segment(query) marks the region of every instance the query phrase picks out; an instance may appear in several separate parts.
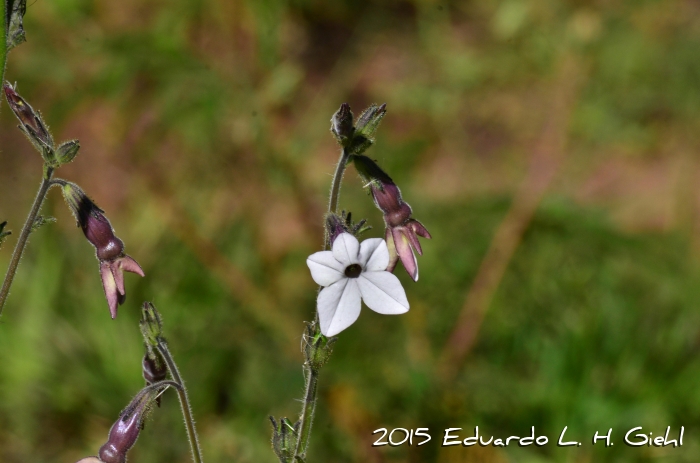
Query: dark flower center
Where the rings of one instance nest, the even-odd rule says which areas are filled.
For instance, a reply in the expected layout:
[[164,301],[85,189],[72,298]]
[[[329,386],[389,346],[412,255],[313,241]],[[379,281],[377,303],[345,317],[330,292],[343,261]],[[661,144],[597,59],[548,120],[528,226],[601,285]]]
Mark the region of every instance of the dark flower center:
[[352,264],[347,267],[346,268],[344,274],[349,278],[358,278],[362,272],[362,267],[358,264]]

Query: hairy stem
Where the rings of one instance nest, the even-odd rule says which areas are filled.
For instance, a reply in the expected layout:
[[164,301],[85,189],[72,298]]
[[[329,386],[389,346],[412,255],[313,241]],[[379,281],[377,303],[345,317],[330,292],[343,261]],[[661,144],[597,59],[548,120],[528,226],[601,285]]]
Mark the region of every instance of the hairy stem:
[[[318,369],[312,367],[308,362],[304,366],[305,371],[306,383],[302,412],[300,416],[300,431],[295,452],[295,458],[303,460],[305,459],[311,433],[312,424],[317,401]],[[335,213],[337,209],[341,185],[345,169],[349,160],[350,154],[346,149],[343,149],[335,171],[332,183],[329,204],[328,212]],[[317,312],[315,318],[315,329],[314,338],[321,336]],[[330,242],[326,238],[325,247],[327,251],[330,247]]]
[[0,315],[2,315],[3,308],[9,294],[9,291],[18,267],[21,258],[34,224],[47,193],[52,184],[51,178],[55,169],[46,166],[44,176],[34,202],[22,229],[12,255],[10,262],[0,293]]
[[305,459],[311,433],[311,429],[317,400],[318,370],[313,368],[309,365],[305,365],[306,386],[303,405],[302,414],[300,420],[301,424],[295,452],[295,457]]
[[350,155],[346,149],[343,149],[338,163],[336,169],[333,179],[330,196],[328,212],[332,213],[337,212],[338,198],[339,198],[340,188],[345,169]]
[[[6,15],[7,7],[6,0],[0,0],[0,18],[2,18],[2,28],[0,48],[0,85],[4,84],[4,78],[7,60],[8,51],[7,46],[7,38],[8,26],[6,22]],[[0,309],[2,307],[0,304]]]
[[173,380],[181,386],[177,390],[183,416],[191,448],[192,456],[195,463],[202,463],[202,456],[191,408],[187,393],[187,391],[178,369],[165,343],[161,341],[157,343],[157,348],[166,363],[168,369]]

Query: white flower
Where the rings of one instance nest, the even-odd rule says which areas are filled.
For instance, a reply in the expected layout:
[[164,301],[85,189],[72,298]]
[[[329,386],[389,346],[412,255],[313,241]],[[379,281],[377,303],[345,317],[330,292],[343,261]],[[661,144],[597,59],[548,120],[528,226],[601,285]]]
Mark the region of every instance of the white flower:
[[318,295],[317,303],[321,332],[326,336],[336,335],[356,321],[360,313],[362,299],[369,308],[381,314],[401,314],[408,311],[409,305],[404,289],[396,276],[386,270],[389,263],[389,254],[386,242],[379,238],[367,239],[360,244],[356,238],[348,233],[342,233],[335,240],[331,250],[314,253],[306,260],[314,281],[325,288]]

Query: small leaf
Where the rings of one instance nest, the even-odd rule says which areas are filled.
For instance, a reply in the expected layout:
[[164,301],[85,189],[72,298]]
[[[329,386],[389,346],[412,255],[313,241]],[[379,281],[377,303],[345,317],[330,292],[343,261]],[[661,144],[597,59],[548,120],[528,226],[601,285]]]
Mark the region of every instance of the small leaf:
[[4,231],[4,227],[5,227],[7,223],[5,220],[4,222],[0,223],[0,248],[3,242],[4,242],[5,238],[11,234],[11,231]]
[[26,41],[25,32],[23,28],[23,17],[26,12],[26,0],[7,0],[6,9],[6,16],[5,21],[7,33],[7,40],[6,45],[8,51]]
[[33,232],[37,230],[42,226],[48,223],[52,223],[56,222],[56,218],[52,217],[45,217],[40,215],[38,216],[37,216],[33,223],[31,231]]

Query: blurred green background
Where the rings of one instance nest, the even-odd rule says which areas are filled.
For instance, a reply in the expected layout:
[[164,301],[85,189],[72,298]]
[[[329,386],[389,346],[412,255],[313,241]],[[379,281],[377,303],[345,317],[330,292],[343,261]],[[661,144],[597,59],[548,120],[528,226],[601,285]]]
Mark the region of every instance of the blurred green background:
[[[387,103],[388,113],[369,152],[393,177],[434,240],[424,242],[417,284],[399,268],[412,308],[402,317],[382,317],[365,308],[358,322],[340,335],[332,360],[323,370],[308,462],[694,462],[700,450],[700,229],[700,2],[693,0],[318,1],[143,0],[38,0],[30,3],[24,20],[28,42],[11,52],[6,77],[34,107],[41,110],[57,139],[79,138],[83,149],[77,159],[56,174],[79,184],[106,212],[129,253],[144,267],[146,278],[126,275],[128,299],[114,322],[109,316],[93,252],[56,191],[51,192],[43,210],[59,220],[33,234],[0,324],[0,462],[72,462],[96,452],[120,411],[142,385],[139,306],[150,299],[162,312],[171,349],[188,384],[206,462],[273,462],[268,415],[296,417],[303,390],[300,345],[303,321],[313,318],[316,291],[304,258],[321,247],[322,218],[338,149],[328,131],[331,114],[345,101],[358,112],[372,102]],[[0,216],[15,233],[0,253],[2,272],[41,177],[40,159],[15,126],[15,118],[4,103],[0,115]],[[189,462],[190,456],[175,394],[168,393],[129,455],[132,462]],[[460,426],[464,438],[477,426],[486,436],[528,435],[532,426],[551,440],[545,447],[440,447],[443,429]],[[382,236],[382,219],[350,166],[340,204],[375,226],[366,236]],[[371,447],[377,427],[429,428],[434,439],[424,446]],[[632,427],[659,434],[686,426],[683,448],[627,447],[621,437]],[[592,435],[613,428],[614,447],[591,446]],[[559,448],[554,444],[564,426],[581,447]]]

